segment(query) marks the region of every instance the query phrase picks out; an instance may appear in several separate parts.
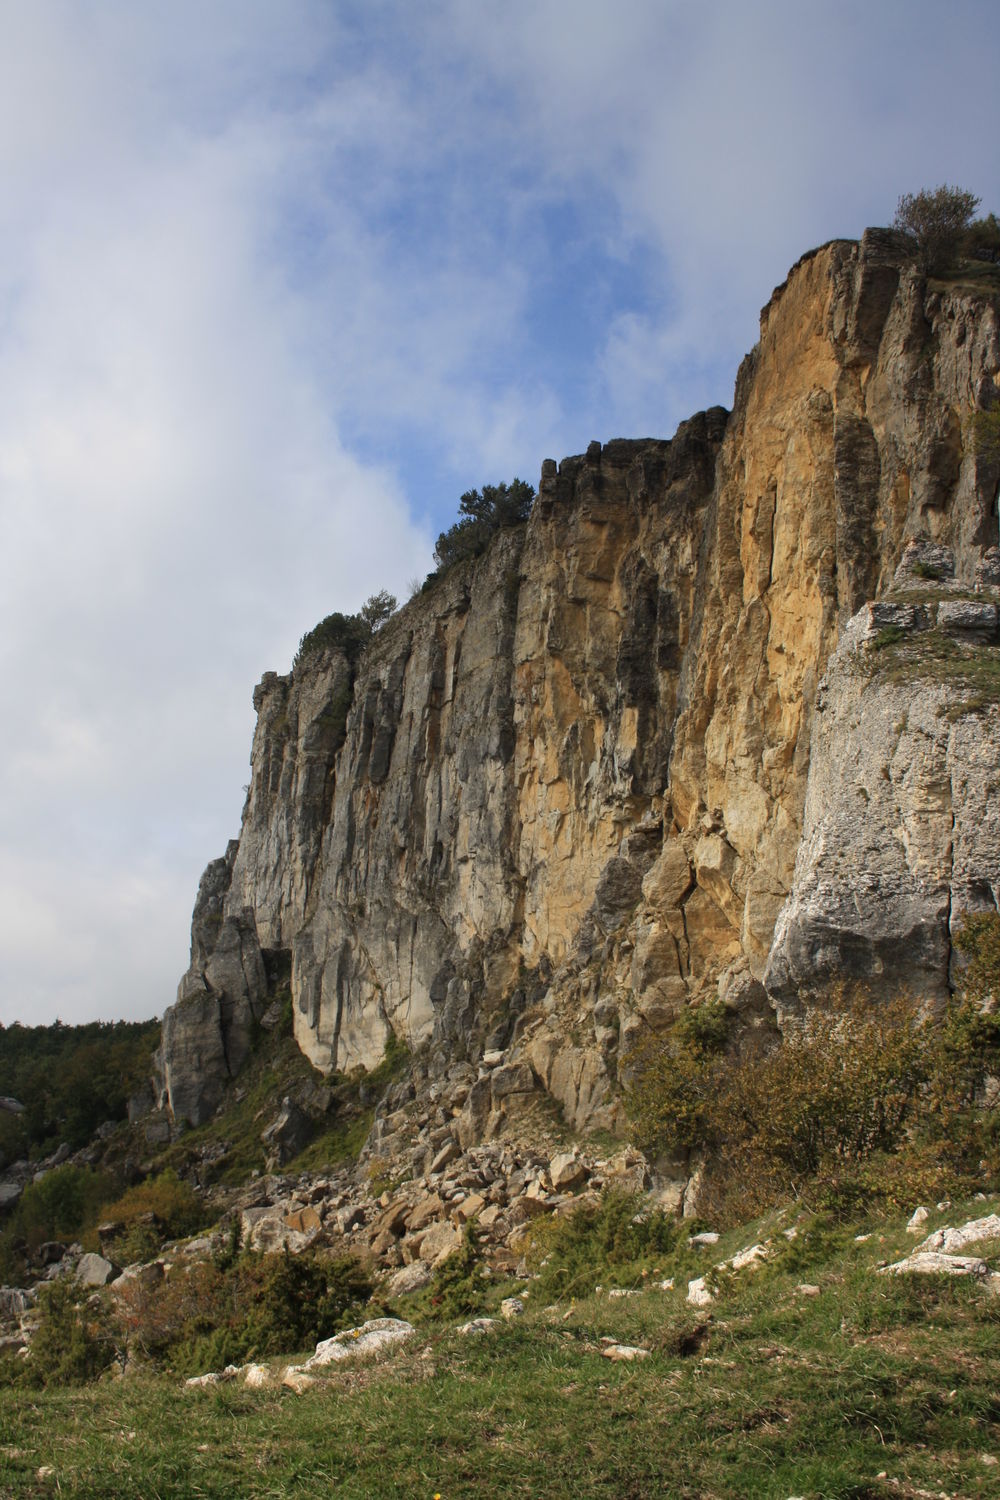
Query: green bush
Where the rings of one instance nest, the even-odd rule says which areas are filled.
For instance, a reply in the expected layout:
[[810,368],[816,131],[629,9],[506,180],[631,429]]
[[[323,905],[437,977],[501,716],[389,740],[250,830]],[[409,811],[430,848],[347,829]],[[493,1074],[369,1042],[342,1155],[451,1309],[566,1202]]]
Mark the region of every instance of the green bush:
[[41,1320],[31,1340],[29,1356],[24,1365],[25,1378],[33,1383],[48,1384],[81,1383],[93,1378],[109,1366],[113,1357],[113,1347],[101,1334],[99,1326],[86,1305],[80,1306],[80,1290],[71,1278],[63,1277],[41,1288],[38,1300]]
[[598,1204],[583,1203],[570,1214],[539,1221],[533,1233],[530,1260],[539,1277],[535,1294],[545,1301],[590,1295],[597,1284],[610,1281],[617,1284],[639,1280],[651,1260],[673,1255],[687,1240],[693,1225],[659,1211],[650,1212],[642,1195],[611,1191],[605,1193]]
[[148,1287],[138,1280],[113,1299],[119,1346],[127,1342],[154,1362],[166,1364],[184,1374],[202,1373],[236,1362],[299,1350],[331,1336],[359,1316],[373,1289],[365,1268],[351,1257],[333,1258],[308,1250],[299,1256],[246,1252],[188,1266],[176,1265],[163,1282]]
[[189,1183],[181,1180],[171,1167],[129,1189],[118,1199],[103,1206],[101,1213],[103,1221],[121,1225],[119,1234],[110,1241],[110,1251],[124,1263],[152,1258],[166,1240],[184,1237],[202,1227],[206,1221],[204,1206]]
[[309,656],[321,650],[336,648],[342,650],[351,664],[356,663],[361,651],[370,638],[370,631],[358,615],[348,615],[335,611],[302,636],[293,663],[293,671]]
[[832,994],[828,1008],[805,1017],[770,1053],[742,1057],[720,1050],[722,1033],[690,1011],[633,1061],[633,1083],[626,1100],[635,1139],[646,1150],[679,1156],[695,1150],[708,1158],[708,1185],[701,1202],[719,1220],[747,1218],[791,1193],[851,1211],[874,1201],[893,1205],[978,1187],[1000,1175],[1000,1111],[987,1106],[989,1080],[1000,1075],[1000,915],[968,915],[955,940],[967,960],[962,991],[934,1018],[903,997],[879,1003]]
[[440,570],[445,571],[459,562],[483,554],[498,531],[506,527],[520,525],[528,519],[535,493],[531,485],[515,477],[510,484],[485,485],[482,490],[471,490],[462,495],[460,501],[460,519],[446,531],[439,535],[434,554]]
[[24,1240],[32,1253],[46,1240],[74,1239],[97,1220],[101,1205],[113,1189],[112,1180],[105,1175],[67,1163],[48,1172],[38,1181],[27,1185],[5,1231],[5,1238]]
[[478,1233],[470,1221],[465,1225],[461,1244],[438,1268],[422,1299],[430,1315],[446,1321],[478,1315],[484,1309],[489,1281],[481,1253]]

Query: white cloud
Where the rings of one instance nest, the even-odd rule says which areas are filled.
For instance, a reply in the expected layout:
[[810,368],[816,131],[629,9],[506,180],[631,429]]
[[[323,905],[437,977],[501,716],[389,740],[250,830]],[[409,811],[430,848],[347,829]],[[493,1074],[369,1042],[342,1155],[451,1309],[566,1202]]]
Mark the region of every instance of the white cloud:
[[8,726],[0,751],[0,1019],[161,1011],[185,962],[189,912],[199,871],[236,830],[250,743],[252,683],[266,667],[286,668],[300,634],[323,615],[424,571],[434,535],[469,484],[538,472],[538,462],[621,432],[665,433],[702,404],[730,397],[738,359],[756,335],[756,311],[792,259],[814,242],[890,216],[898,192],[945,179],[970,185],[994,208],[1000,198],[990,113],[998,50],[990,5],[958,0],[947,17],[921,0],[821,5],[511,0],[506,6],[246,0],[138,6],[124,0],[0,0],[0,237],[0,651]]

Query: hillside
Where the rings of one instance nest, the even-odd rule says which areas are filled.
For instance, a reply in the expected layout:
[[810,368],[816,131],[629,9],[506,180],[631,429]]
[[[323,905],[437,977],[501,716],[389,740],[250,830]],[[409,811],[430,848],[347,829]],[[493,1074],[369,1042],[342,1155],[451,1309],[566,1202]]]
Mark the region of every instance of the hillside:
[[150,1033],[5,1036],[4,1088],[32,1095],[3,1121],[0,1474],[9,1494],[412,1495],[956,1496],[1000,1494],[995,1330],[1000,1302],[1000,802],[1000,272],[973,258],[931,277],[899,234],[876,229],[803,256],[761,311],[761,338],[738,372],[733,410],[698,413],[670,439],[612,440],[543,467],[530,516],[439,573],[373,633],[334,615],[306,636],[290,672],[258,683],[251,775],[239,836],[204,872],[193,911],[191,953],[147,1080],[135,1068]]

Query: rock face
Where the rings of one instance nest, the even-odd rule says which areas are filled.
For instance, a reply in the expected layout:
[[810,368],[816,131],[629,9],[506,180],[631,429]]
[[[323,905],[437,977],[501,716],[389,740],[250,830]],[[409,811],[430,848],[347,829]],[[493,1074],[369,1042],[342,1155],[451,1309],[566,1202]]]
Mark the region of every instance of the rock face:
[[501,534],[484,557],[455,569],[390,619],[354,666],[337,650],[305,657],[287,678],[268,673],[258,687],[252,778],[239,840],[203,877],[193,921],[191,966],[163,1026],[162,1100],[175,1119],[202,1120],[217,1104],[290,957],[296,1039],[319,1068],[373,1067],[392,1035],[426,1050],[432,1069],[478,1062],[455,1131],[463,1147],[514,1126],[547,1090],[574,1128],[618,1126],[617,1089],[634,1046],[690,1004],[718,994],[752,1026],[790,1015],[834,972],[939,998],[948,984],[952,933],[964,910],[996,905],[1000,889],[994,785],[998,726],[997,452],[975,417],[996,407],[1000,377],[1000,296],[959,284],[927,283],[889,232],[869,231],[860,243],[838,240],[802,259],[762,311],[760,343],[740,369],[732,414],[717,408],[685,422],[672,440],[593,442],[583,456],[545,463],[528,526]]

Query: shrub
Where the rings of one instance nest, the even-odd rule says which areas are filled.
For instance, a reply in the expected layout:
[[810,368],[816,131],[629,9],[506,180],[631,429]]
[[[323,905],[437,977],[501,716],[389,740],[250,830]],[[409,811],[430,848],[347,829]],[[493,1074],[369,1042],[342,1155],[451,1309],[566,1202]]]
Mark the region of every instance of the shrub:
[[430,1314],[444,1320],[473,1316],[481,1312],[485,1304],[488,1280],[481,1254],[478,1234],[472,1222],[465,1224],[461,1245],[439,1266],[423,1297]]
[[968,229],[965,236],[965,245],[971,255],[976,258],[995,262],[1000,261],[1000,222],[993,212],[984,218],[976,221]]
[[439,535],[434,554],[441,570],[445,570],[462,561],[482,554],[498,531],[504,528],[521,524],[527,520],[534,497],[534,491],[531,485],[515,477],[510,484],[487,485],[481,490],[471,490],[462,495],[460,502],[460,519],[445,532]]
[[24,1372],[29,1380],[41,1383],[79,1383],[93,1378],[107,1368],[113,1357],[112,1347],[100,1334],[98,1325],[86,1306],[79,1306],[79,1290],[72,1278],[62,1277],[40,1289],[38,1302],[42,1318],[32,1338]]
[[185,1267],[178,1264],[160,1283],[145,1283],[140,1277],[119,1292],[112,1288],[112,1311],[118,1346],[129,1345],[154,1361],[165,1363],[185,1374],[201,1373],[233,1362],[301,1349],[333,1334],[356,1317],[373,1290],[365,1268],[351,1257],[332,1258],[309,1250],[300,1255],[244,1253],[231,1260],[226,1256]]
[[302,636],[293,663],[293,671],[309,656],[325,649],[338,648],[342,650],[351,664],[355,664],[370,636],[370,631],[358,615],[348,615],[335,611]]
[[121,1198],[102,1207],[102,1219],[122,1227],[109,1246],[116,1256],[126,1262],[148,1259],[156,1253],[165,1240],[183,1237],[197,1230],[205,1223],[205,1210],[190,1184],[181,1180],[173,1169],[167,1168],[162,1173],[128,1189]]
[[967,959],[963,989],[935,1019],[905,998],[879,1003],[832,994],[828,1008],[807,1017],[770,1053],[742,1058],[722,1052],[710,1026],[683,1016],[664,1041],[653,1042],[635,1062],[627,1103],[636,1139],[645,1149],[680,1154],[694,1149],[708,1154],[708,1194],[699,1201],[718,1217],[747,1217],[793,1191],[832,1206],[851,1207],[876,1199],[894,1204],[978,1186],[1000,1172],[1000,1111],[986,1107],[989,1081],[1000,1075],[1000,915],[989,913],[968,915],[955,940]]
[[32,1253],[46,1240],[76,1238],[83,1230],[96,1221],[100,1207],[112,1189],[110,1177],[70,1163],[48,1171],[39,1181],[27,1185],[5,1232],[12,1239],[22,1239]]
[[332,613],[301,638],[293,663],[293,671],[309,656],[323,649],[338,648],[343,651],[352,669],[356,666],[362,650],[397,608],[397,598],[383,589],[368,598],[356,614],[346,615],[338,611]]
[[953,262],[981,199],[970,192],[943,184],[933,190],[925,190],[915,194],[906,194],[899,198],[893,226],[912,237],[916,244],[918,259],[926,271],[946,271]]
[[650,1212],[641,1196],[612,1190],[605,1193],[598,1204],[583,1203],[570,1214],[541,1221],[534,1231],[530,1259],[538,1272],[537,1295],[546,1300],[589,1295],[599,1282],[640,1279],[644,1261],[674,1253],[691,1232],[691,1221],[682,1222],[659,1211]]

